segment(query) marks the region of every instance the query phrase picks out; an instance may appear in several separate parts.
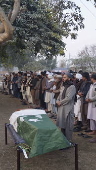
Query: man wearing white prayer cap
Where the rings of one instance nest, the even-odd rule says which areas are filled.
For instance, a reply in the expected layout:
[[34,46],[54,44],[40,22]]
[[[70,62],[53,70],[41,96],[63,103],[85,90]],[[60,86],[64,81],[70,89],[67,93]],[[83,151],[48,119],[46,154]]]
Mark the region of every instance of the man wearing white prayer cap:
[[79,73],[76,74],[76,79],[78,79],[80,81],[82,79],[82,75]]

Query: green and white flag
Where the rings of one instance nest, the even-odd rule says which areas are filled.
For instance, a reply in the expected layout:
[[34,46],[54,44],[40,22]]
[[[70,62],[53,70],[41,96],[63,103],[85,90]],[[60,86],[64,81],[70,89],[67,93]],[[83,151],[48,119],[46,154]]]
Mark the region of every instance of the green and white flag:
[[25,140],[27,144],[31,149],[29,155],[30,158],[35,156],[50,152],[56,150],[69,147],[71,146],[70,142],[64,136],[55,124],[51,121],[46,114],[39,114],[39,109],[37,115],[23,115],[18,117],[17,120],[17,125],[18,123],[17,130],[18,134]]

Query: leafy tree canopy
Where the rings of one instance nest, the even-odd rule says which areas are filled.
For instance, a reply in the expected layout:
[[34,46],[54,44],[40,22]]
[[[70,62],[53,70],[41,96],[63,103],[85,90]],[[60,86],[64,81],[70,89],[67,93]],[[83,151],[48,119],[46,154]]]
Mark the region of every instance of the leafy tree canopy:
[[25,64],[23,68],[24,71],[28,70],[28,71],[32,70],[36,71],[41,70],[49,70],[49,71],[55,68],[56,66],[56,58],[54,59],[55,58],[51,59],[47,59],[45,60],[41,59],[37,61],[38,60],[34,60]]
[[[18,47],[18,52],[20,51],[19,55],[21,56],[21,51],[27,50],[31,51],[31,55],[30,56],[36,57],[39,52],[42,56],[45,56],[50,59],[54,56],[60,55],[64,55],[65,51],[64,52],[65,47],[65,43],[63,41],[63,37],[67,37],[70,36],[75,39],[77,36],[77,31],[80,29],[84,28],[83,19],[84,21],[84,19],[81,14],[80,8],[73,2],[69,0],[21,0],[21,8],[19,14],[16,19],[13,25],[15,28],[13,44],[13,47],[15,44],[17,49]],[[0,0],[0,6],[3,8],[7,15],[12,8],[13,6],[13,0]],[[6,49],[5,46],[4,49]]]

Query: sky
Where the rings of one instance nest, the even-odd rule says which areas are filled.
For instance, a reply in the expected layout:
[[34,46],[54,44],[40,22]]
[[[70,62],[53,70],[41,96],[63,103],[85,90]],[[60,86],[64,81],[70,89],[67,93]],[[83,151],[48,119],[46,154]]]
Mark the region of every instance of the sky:
[[[66,52],[65,59],[68,59],[69,57],[69,53],[71,58],[76,58],[78,53],[82,50],[83,50],[85,46],[90,46],[95,44],[96,46],[96,8],[94,6],[94,1],[92,0],[88,2],[87,0],[71,0],[74,2],[81,8],[81,13],[84,18],[85,18],[84,22],[85,28],[78,31],[78,36],[76,40],[72,40],[69,38],[68,38],[64,41],[66,44],[67,51]],[[60,61],[60,58],[59,59]]]

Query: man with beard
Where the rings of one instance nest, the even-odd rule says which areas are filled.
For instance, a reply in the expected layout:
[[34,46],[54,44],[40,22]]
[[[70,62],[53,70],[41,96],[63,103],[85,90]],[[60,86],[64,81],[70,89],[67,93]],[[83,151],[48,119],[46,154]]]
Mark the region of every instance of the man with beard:
[[46,109],[46,104],[44,100],[45,95],[46,83],[47,79],[46,76],[46,72],[41,72],[41,76],[40,87],[39,100],[40,98],[40,106],[44,109]]
[[56,102],[58,107],[57,120],[57,126],[59,126],[59,129],[60,127],[62,132],[70,142],[72,139],[73,126],[74,122],[74,101],[76,92],[76,88],[75,87],[71,81],[71,75],[70,73],[66,73],[63,77],[63,84],[60,90],[60,95],[59,93],[58,101]]
[[[93,131],[88,134],[92,135],[96,135],[96,73],[95,73],[91,75],[91,80],[93,84],[91,85],[86,97],[86,101],[88,104],[88,108],[87,119],[91,120],[90,121],[90,129]],[[92,143],[96,143],[96,137],[92,139],[89,141]]]
[[86,99],[86,96],[90,88],[91,83],[89,73],[88,72],[84,72],[83,71],[82,76],[83,83],[82,83],[78,92],[79,97],[80,95],[81,105],[81,109],[82,123],[83,125],[82,130],[86,130],[89,131],[89,120],[88,122],[87,118],[88,104],[85,99]]

